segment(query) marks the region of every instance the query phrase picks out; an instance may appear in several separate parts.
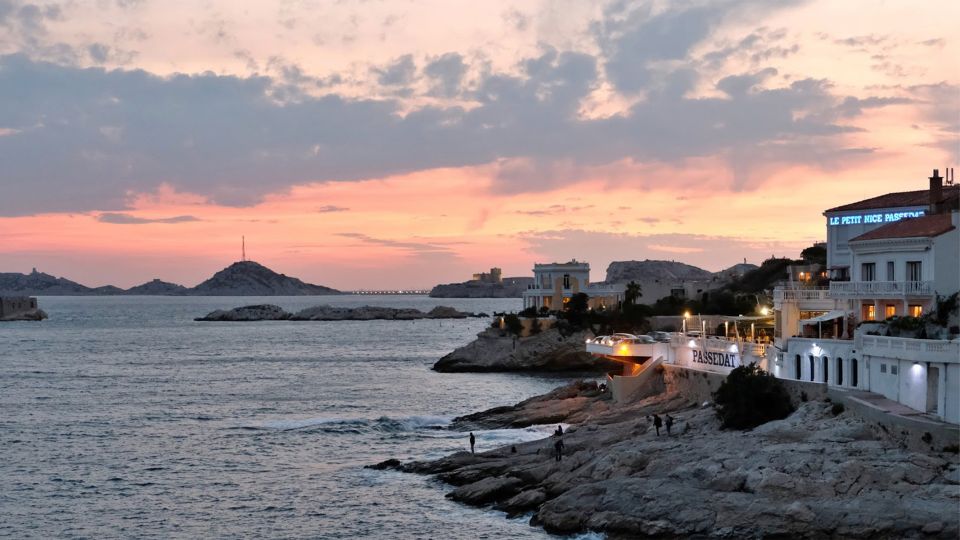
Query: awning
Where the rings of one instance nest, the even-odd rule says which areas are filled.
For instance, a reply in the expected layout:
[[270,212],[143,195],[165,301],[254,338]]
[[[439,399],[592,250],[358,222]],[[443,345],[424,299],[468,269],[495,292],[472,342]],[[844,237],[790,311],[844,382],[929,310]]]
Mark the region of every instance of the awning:
[[801,320],[800,323],[803,325],[816,324],[831,321],[835,319],[845,317],[849,313],[845,310],[832,310],[822,315],[808,319]]

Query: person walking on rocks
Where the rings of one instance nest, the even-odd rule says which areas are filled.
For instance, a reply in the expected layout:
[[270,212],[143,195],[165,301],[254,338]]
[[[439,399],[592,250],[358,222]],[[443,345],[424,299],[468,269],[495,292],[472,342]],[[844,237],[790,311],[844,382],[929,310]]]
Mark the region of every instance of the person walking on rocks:
[[470,431],[469,437],[469,441],[470,445],[471,453],[475,453],[475,444],[476,440],[474,434]]
[[564,446],[562,438],[558,437],[555,443],[555,458],[557,462],[561,461],[563,448]]
[[672,416],[668,414],[666,417],[665,425],[668,436],[672,435],[671,434],[671,429],[674,423],[674,420]]
[[657,436],[661,435],[660,434],[660,429],[663,423],[661,417],[658,416],[660,415],[654,414],[653,416],[653,420],[656,431]]

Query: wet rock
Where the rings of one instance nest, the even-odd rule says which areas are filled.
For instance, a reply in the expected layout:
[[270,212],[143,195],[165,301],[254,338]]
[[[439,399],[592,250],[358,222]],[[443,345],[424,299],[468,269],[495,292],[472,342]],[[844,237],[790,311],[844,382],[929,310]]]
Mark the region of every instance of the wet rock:
[[444,356],[433,366],[434,370],[442,372],[488,372],[511,371],[598,371],[613,367],[610,363],[600,362],[585,351],[584,341],[593,334],[585,330],[568,336],[561,335],[559,331],[552,328],[535,335],[521,338],[502,332],[498,329],[490,328],[480,333],[474,341]]
[[373,465],[368,465],[363,468],[378,470],[399,469],[402,463],[397,459],[391,458]]

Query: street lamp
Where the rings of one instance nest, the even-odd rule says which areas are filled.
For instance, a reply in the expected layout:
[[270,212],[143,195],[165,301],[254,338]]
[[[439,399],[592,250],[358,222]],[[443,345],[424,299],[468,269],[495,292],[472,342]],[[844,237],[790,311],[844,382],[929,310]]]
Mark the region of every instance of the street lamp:
[[683,319],[682,323],[683,333],[686,334],[687,329],[686,327],[687,323],[687,319],[689,319],[691,315],[689,311],[685,311],[683,315]]

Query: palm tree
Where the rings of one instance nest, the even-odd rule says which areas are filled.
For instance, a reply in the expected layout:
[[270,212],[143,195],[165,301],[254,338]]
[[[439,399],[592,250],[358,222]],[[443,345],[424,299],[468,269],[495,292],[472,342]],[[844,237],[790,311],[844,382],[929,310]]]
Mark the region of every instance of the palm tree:
[[640,284],[634,281],[630,281],[626,286],[624,296],[624,302],[626,306],[635,305],[637,300],[642,296],[642,289]]

